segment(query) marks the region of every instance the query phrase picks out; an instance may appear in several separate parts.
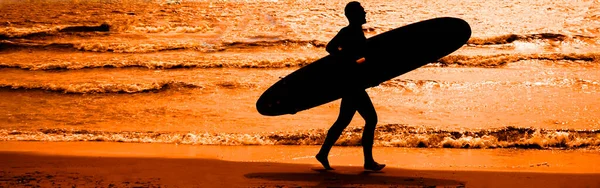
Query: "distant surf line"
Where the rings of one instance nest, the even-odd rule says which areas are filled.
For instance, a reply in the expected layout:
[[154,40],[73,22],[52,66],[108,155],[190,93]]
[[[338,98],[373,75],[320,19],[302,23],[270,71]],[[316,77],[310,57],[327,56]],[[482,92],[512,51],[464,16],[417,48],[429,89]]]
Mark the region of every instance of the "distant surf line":
[[[66,62],[54,61],[34,64],[22,63],[0,62],[0,68],[10,68],[34,71],[76,70],[85,69],[110,68],[144,68],[154,70],[190,68],[198,68],[202,69],[213,68],[233,68],[256,69],[285,68],[295,68],[305,66],[320,58],[318,57],[301,57],[299,58],[286,58],[273,60],[265,59],[248,59],[230,60],[222,61],[218,59],[201,59],[179,60],[166,61],[127,59],[120,59],[117,61],[104,61]],[[572,65],[577,65],[583,62],[586,65],[600,65],[600,53],[546,53],[544,54],[504,54],[482,55],[449,55],[427,65],[424,67],[468,67],[491,68],[501,68],[511,63],[529,60],[560,61],[568,61]]]
[[[70,94],[74,95],[83,94],[121,94],[152,93],[163,92],[168,90],[195,89],[215,89],[219,88],[226,89],[255,89],[261,86],[252,83],[244,82],[220,81],[209,83],[200,84],[181,81],[170,80],[166,81],[162,81],[146,83],[84,83],[74,84],[70,83],[60,84],[47,83],[43,84],[39,83],[32,84],[22,83],[0,83],[0,92],[16,92],[39,91],[63,94]],[[406,92],[414,93],[429,92],[436,90],[441,91],[456,88],[469,88],[473,89],[485,87],[493,87],[497,86],[504,87],[537,87],[578,88],[590,92],[600,92],[600,80],[594,80],[558,78],[517,82],[499,81],[494,82],[490,81],[478,82],[452,82],[433,80],[418,80],[396,78],[382,83],[376,88],[385,89],[397,89]]]
[[[129,44],[118,41],[90,42],[79,42],[75,43],[63,42],[51,42],[55,38],[60,38],[79,37],[84,39],[105,38],[109,37],[113,35],[128,38],[125,36],[121,36],[119,32],[114,33],[108,32],[110,26],[106,24],[96,26],[72,26],[45,31],[38,31],[26,32],[20,31],[16,33],[11,33],[9,28],[0,33],[0,51],[31,50],[42,50],[81,51],[103,53],[147,53],[178,50],[190,50],[202,52],[219,52],[234,49],[246,49],[270,47],[305,47],[324,48],[327,42],[325,41],[275,37],[276,38],[261,38],[257,39],[251,38],[228,39],[222,36],[205,40],[199,40],[196,42],[184,42],[180,43],[174,42],[166,44],[152,43]],[[557,33],[536,33],[534,34],[509,34],[487,37],[472,37],[465,45],[472,46],[503,45],[514,43],[518,41],[527,42],[537,41],[554,42],[552,41],[564,42],[576,40],[581,41],[586,41],[591,44],[598,39],[592,36],[576,35],[569,35]],[[138,34],[151,38],[153,36],[143,32]]]

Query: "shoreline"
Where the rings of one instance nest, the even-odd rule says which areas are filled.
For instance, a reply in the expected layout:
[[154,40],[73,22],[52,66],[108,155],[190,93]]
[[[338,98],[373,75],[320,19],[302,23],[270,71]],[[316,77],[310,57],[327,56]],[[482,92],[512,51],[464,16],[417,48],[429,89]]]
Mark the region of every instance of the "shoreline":
[[381,173],[369,173],[362,170],[362,151],[360,147],[334,147],[330,156],[330,161],[336,170],[325,172],[314,171],[320,166],[312,156],[318,151],[318,146],[209,146],[162,144],[116,143],[90,142],[0,142],[0,186],[24,186],[61,187],[65,186],[126,187],[224,187],[322,187],[331,186],[372,187],[408,186],[425,187],[435,186],[454,187],[600,187],[600,151],[492,149],[434,149],[390,148],[376,147],[373,152],[377,160],[388,165]]

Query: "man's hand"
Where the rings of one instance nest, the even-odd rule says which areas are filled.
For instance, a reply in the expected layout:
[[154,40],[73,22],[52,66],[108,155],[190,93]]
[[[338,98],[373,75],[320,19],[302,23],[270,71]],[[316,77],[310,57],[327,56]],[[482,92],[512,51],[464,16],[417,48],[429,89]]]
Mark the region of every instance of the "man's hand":
[[357,60],[356,59],[356,63],[360,64],[365,62],[367,60],[363,57],[361,58]]

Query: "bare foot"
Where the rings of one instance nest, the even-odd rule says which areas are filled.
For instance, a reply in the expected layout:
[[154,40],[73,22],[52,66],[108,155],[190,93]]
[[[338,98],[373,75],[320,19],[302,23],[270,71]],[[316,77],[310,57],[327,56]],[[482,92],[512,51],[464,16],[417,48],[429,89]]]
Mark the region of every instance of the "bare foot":
[[322,165],[326,170],[334,170],[334,169],[330,167],[327,156],[322,156],[318,154],[315,157]]
[[384,164],[380,164],[376,162],[372,162],[368,163],[367,165],[367,162],[364,166],[364,167],[366,170],[379,171],[383,169],[386,165]]

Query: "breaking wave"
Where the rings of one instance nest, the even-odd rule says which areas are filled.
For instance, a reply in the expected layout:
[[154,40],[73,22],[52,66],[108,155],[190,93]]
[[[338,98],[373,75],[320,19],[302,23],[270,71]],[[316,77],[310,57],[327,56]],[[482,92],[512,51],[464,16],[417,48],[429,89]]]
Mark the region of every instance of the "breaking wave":
[[506,54],[484,55],[466,56],[468,55],[450,55],[442,58],[437,61],[437,65],[442,66],[450,66],[473,67],[483,67],[487,68],[500,67],[504,66],[510,63],[527,60],[545,60],[558,61],[562,60],[571,61],[583,61],[587,62],[600,63],[600,53],[549,53],[545,54]]
[[429,91],[437,89],[453,89],[462,90],[466,88],[475,88],[496,86],[519,87],[549,87],[570,88],[584,90],[587,92],[597,93],[596,89],[600,88],[600,81],[596,80],[577,79],[567,78],[552,78],[533,81],[516,82],[504,81],[489,81],[469,83],[467,82],[451,82],[432,80],[422,80],[400,79],[396,78],[379,84],[384,88],[390,88],[399,89],[404,92],[416,93]]
[[0,41],[0,51],[21,50],[43,50],[66,51],[110,52],[119,53],[147,53],[178,50],[190,50],[208,53],[224,51],[230,49],[238,49],[270,47],[278,47],[282,48],[289,47],[324,47],[326,43],[314,40],[300,40],[282,39],[280,40],[241,41],[216,43],[198,42],[172,42],[172,41],[160,43],[134,44],[119,42],[108,43],[106,42],[68,43],[49,42],[37,41],[21,41],[17,42],[8,40]]
[[[471,149],[494,148],[550,149],[594,149],[600,147],[600,130],[546,129],[507,127],[492,129],[465,131],[454,131],[394,124],[379,125],[376,132],[375,146],[388,147],[429,148],[466,148]],[[40,129],[32,131],[8,130],[4,129],[0,131],[0,140],[5,141],[58,141],[62,142],[85,141],[115,142],[154,143],[189,144],[196,145],[321,145],[326,135],[326,130],[320,129],[315,129],[292,132],[279,132],[248,134],[220,133],[176,132],[154,132],[150,131],[140,132],[115,132],[84,130],[50,129]],[[362,128],[347,128],[336,144],[342,146],[360,146],[361,142]]]
[[226,42],[222,45],[228,48],[242,48],[255,47],[276,46],[302,46],[321,47],[325,47],[327,43],[327,42],[315,40],[296,40],[286,39],[283,39],[279,40],[262,41],[244,42]]
[[305,66],[318,59],[319,58],[286,58],[279,60],[260,60],[244,59],[227,61],[210,59],[202,60],[169,61],[153,61],[127,60],[103,62],[47,62],[39,64],[26,64],[4,63],[0,62],[0,68],[15,68],[29,70],[71,70],[97,68],[119,68],[138,67],[152,69],[166,69],[189,68],[284,68]]
[[64,36],[98,36],[96,35],[106,36],[108,33],[97,33],[100,32],[109,32],[111,27],[108,23],[104,23],[97,26],[68,26],[60,28],[58,27],[53,28],[37,29],[27,28],[29,29],[24,29],[12,28],[8,27],[4,29],[0,30],[0,40],[21,39],[45,39],[49,37]]
[[[207,89],[216,88],[233,89],[256,88],[257,84],[239,82],[225,81],[201,85],[177,81],[165,81],[161,82],[124,84],[122,83],[116,84],[83,83],[79,84],[32,84],[18,83],[4,84],[0,83],[0,90],[11,91],[29,91],[34,90],[70,94],[88,94],[111,93],[119,94],[132,93],[158,92],[173,89]],[[490,86],[543,87],[548,87],[579,88],[593,92],[595,88],[600,88],[600,81],[594,80],[563,78],[554,78],[535,81],[516,82],[502,81],[490,81],[470,83],[458,82],[452,82],[432,80],[420,80],[402,79],[396,78],[382,83],[378,86],[383,89],[390,88],[399,89],[405,92],[419,93],[439,89],[463,89],[469,87],[474,88]]]
[[[224,38],[212,39],[205,41],[201,39],[195,42],[171,40],[168,42],[152,42],[148,43],[138,42],[125,42],[120,39],[113,41],[105,37],[112,34],[108,32],[111,26],[106,23],[98,26],[78,26],[66,27],[59,29],[50,29],[29,33],[0,31],[0,50],[20,50],[24,49],[45,50],[60,50],[119,53],[145,53],[178,50],[191,50],[203,52],[217,52],[230,49],[276,47],[286,48],[289,47],[307,47],[324,48],[328,41],[288,39],[284,38],[254,39],[252,38],[244,39],[237,39],[233,40]],[[578,40],[587,41],[596,41],[595,37],[576,35],[572,36],[561,34],[546,33],[525,35],[511,34],[486,38],[471,38],[466,45],[489,45],[508,44],[517,41],[531,42],[535,40],[560,41]],[[97,37],[104,37],[108,41],[97,42],[59,43],[50,41],[50,39],[61,36],[63,38],[74,36],[90,38]]]
[[0,89],[15,91],[36,90],[52,92],[56,92],[68,94],[82,94],[105,93],[132,93],[155,92],[166,90],[172,88],[203,88],[203,86],[182,82],[169,81],[165,82],[159,82],[143,84],[135,83],[137,84],[100,84],[84,83],[80,84],[58,85],[51,84],[47,85],[39,84],[0,84]]
[[[140,26],[118,25],[112,25],[107,23],[103,23],[99,25],[89,25],[67,26],[47,26],[23,28],[21,27],[12,27],[8,26],[0,29],[0,40],[23,39],[31,39],[44,40],[56,37],[85,36],[91,37],[96,36],[105,36],[109,34],[108,32],[116,33],[121,32],[125,32],[142,34],[163,33],[202,33],[213,30],[208,24],[193,26],[183,26],[179,25],[175,26],[170,25],[160,26]],[[118,13],[121,11],[113,11],[113,13]],[[127,13],[121,12],[121,13],[125,14]]]
[[103,43],[99,42],[79,43],[66,43],[50,42],[28,41],[12,42],[14,41],[3,40],[5,41],[0,41],[0,51],[36,50],[42,50],[46,51],[50,50],[59,51],[76,51],[99,52],[130,53],[146,53],[179,50],[194,50],[202,52],[215,52],[225,50],[221,46],[204,43],[191,43],[183,42],[179,43],[175,42],[150,44],[139,44],[117,43]]
[[538,34],[532,34],[524,35],[514,34],[510,34],[498,36],[486,38],[472,38],[468,40],[467,44],[476,45],[488,45],[507,44],[512,43],[516,41],[523,41],[542,40],[561,41],[565,41],[575,39],[591,39],[595,37],[579,35],[568,36],[568,35],[553,33],[540,33]]
[[[319,57],[308,58],[304,57],[302,58],[288,58],[272,60],[266,59],[259,60],[253,59],[237,59],[233,60],[213,59],[205,59],[162,61],[151,60],[147,61],[142,60],[130,59],[114,61],[106,61],[96,62],[92,61],[80,62],[66,62],[52,61],[35,64],[0,62],[0,68],[14,68],[28,70],[70,70],[100,68],[118,68],[137,67],[151,69],[166,69],[189,68],[280,68],[303,67],[319,59]],[[550,60],[552,64],[561,61],[568,61],[569,64],[574,65],[581,63],[588,65],[591,63],[600,65],[600,53],[554,53],[550,54],[512,54],[478,55],[473,56],[461,55],[450,55],[440,59],[425,66],[426,67],[443,67],[447,66],[462,67],[470,67],[497,68],[505,66],[510,63],[529,60]]]
[[0,90],[11,91],[29,91],[33,90],[69,94],[91,94],[108,93],[123,94],[155,92],[159,92],[167,90],[190,89],[222,88],[227,89],[253,88],[257,85],[250,83],[244,83],[228,81],[223,81],[205,85],[201,85],[197,84],[178,81],[161,81],[163,82],[141,83],[124,84],[122,83],[113,84],[95,83],[65,84],[24,84],[20,83],[8,84],[4,84],[0,83]]

